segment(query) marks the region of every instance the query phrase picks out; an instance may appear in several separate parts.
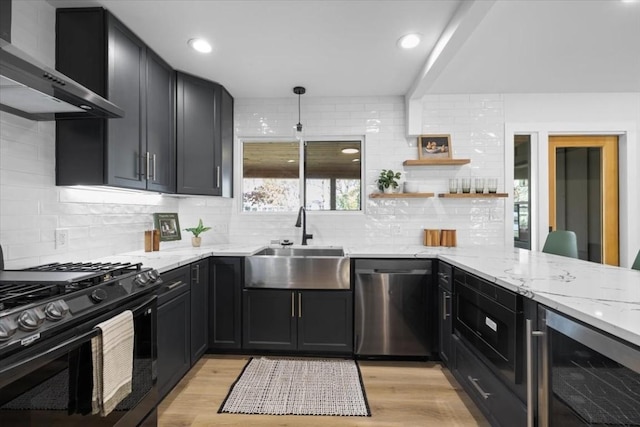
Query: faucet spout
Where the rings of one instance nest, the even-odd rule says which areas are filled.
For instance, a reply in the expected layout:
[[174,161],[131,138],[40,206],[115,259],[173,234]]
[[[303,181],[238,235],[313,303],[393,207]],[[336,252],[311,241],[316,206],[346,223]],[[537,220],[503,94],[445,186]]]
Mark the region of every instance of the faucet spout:
[[302,205],[299,210],[297,220],[295,226],[296,227],[301,227],[302,225],[302,240],[301,244],[303,245],[307,245],[307,240],[309,239],[313,239],[313,234],[307,234],[306,229],[306,209]]

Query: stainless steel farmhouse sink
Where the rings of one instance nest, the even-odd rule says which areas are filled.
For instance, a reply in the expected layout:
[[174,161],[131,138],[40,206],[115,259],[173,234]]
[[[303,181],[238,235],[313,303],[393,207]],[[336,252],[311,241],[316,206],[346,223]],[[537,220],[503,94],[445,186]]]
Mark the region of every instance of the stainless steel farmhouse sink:
[[299,289],[350,289],[350,263],[342,248],[332,247],[296,247],[294,248],[267,248],[245,259],[245,287],[256,288]]

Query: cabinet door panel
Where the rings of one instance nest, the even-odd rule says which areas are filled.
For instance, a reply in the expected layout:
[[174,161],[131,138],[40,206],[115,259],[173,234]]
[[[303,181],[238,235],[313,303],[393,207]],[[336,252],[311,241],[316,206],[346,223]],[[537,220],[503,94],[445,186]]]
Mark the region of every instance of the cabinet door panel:
[[191,325],[190,329],[191,333],[191,366],[205,353],[208,346],[207,340],[208,336],[208,326],[209,274],[208,261],[202,261],[191,265]]
[[219,183],[216,167],[215,150],[215,129],[216,99],[220,87],[214,83],[182,74],[178,74],[177,117],[177,145],[178,149],[177,178],[177,192],[187,194],[217,195]]
[[296,293],[292,291],[268,290],[244,290],[243,295],[243,349],[292,350],[296,349],[296,334],[295,299]]
[[240,349],[242,344],[241,337],[242,259],[238,258],[212,258],[210,271],[211,277],[211,285],[209,299],[209,349]]
[[348,291],[299,291],[297,296],[299,305],[298,320],[298,350],[309,351],[352,352],[353,348],[352,299],[352,293]]
[[157,342],[158,354],[158,386],[159,398],[162,399],[179,381],[182,377],[191,367],[189,322],[190,300],[190,292],[186,292],[158,307],[157,321],[158,327],[158,338]]
[[142,160],[142,141],[146,141],[146,133],[142,119],[145,115],[143,100],[143,93],[145,86],[145,76],[146,46],[117,21],[109,19],[108,90],[109,100],[123,109],[126,115],[122,118],[108,121],[108,135],[109,151],[107,167],[109,176],[108,183],[114,185],[132,188],[146,188]]
[[150,161],[151,175],[147,185],[149,190],[168,192],[175,192],[175,102],[175,74],[169,65],[167,64],[152,51],[148,50],[147,61],[147,150],[150,155]]

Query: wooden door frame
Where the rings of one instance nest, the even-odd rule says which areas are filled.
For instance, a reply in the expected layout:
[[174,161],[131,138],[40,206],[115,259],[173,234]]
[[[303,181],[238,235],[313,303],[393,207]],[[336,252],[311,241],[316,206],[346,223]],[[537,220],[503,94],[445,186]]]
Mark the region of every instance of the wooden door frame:
[[603,246],[602,255],[603,264],[619,266],[619,208],[618,135],[575,135],[569,136],[549,135],[548,151],[549,156],[549,225],[555,229],[557,224],[556,211],[556,148],[585,147],[601,148],[602,152],[602,160],[601,164],[602,172],[602,242]]

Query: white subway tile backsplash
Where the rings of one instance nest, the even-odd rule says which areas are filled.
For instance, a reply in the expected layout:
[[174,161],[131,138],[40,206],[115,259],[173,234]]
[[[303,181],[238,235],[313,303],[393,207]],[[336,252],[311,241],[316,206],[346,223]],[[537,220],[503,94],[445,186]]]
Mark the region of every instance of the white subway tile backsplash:
[[[370,244],[421,244],[423,228],[457,228],[460,246],[500,244],[503,240],[504,200],[372,199],[367,195],[376,190],[375,180],[381,169],[391,169],[403,172],[403,178],[418,181],[422,191],[445,192],[450,177],[474,176],[497,177],[504,189],[504,102],[501,94],[473,95],[430,95],[423,98],[422,134],[441,133],[452,135],[453,157],[469,157],[472,163],[462,167],[403,167],[403,160],[418,158],[416,137],[407,138],[405,126],[405,101],[403,96],[343,97],[319,97],[306,94],[301,100],[301,121],[308,136],[365,136],[364,155],[366,195],[362,201],[364,213],[345,214],[310,212],[307,217],[309,229],[314,235],[313,244],[355,245]],[[270,239],[300,240],[300,229],[294,227],[296,212],[264,215],[240,213],[240,183],[236,183],[236,198],[196,197],[170,197],[149,193],[125,193],[54,186],[55,123],[31,121],[0,112],[0,242],[6,245],[8,268],[16,268],[51,261],[84,260],[143,248],[143,230],[152,227],[154,212],[179,212],[181,229],[196,224],[199,218],[214,229],[202,235],[206,243],[268,243]],[[297,98],[293,94],[280,98],[235,99],[235,132],[238,139],[256,137],[293,138],[293,125],[298,121]],[[55,12],[47,2],[14,2],[17,6],[16,43],[43,61],[53,61]],[[54,230],[59,227],[69,228],[70,244],[67,250],[55,250],[53,242]],[[182,242],[161,242],[161,248],[190,246],[189,233],[183,232]],[[400,227],[400,234],[391,233],[391,225]],[[236,150],[237,167],[241,160]]]

